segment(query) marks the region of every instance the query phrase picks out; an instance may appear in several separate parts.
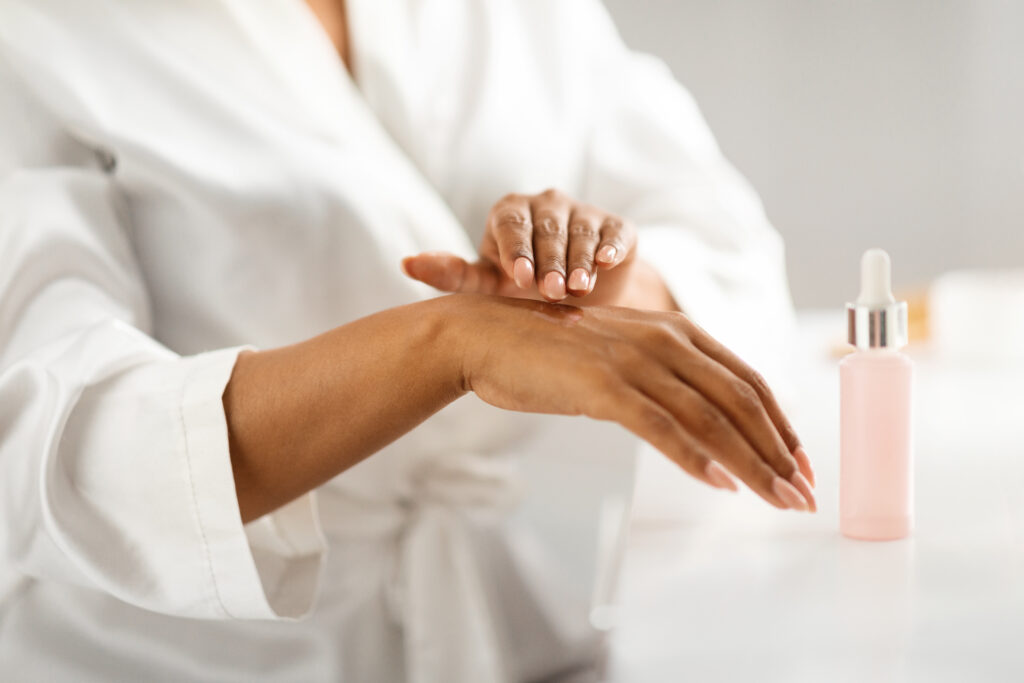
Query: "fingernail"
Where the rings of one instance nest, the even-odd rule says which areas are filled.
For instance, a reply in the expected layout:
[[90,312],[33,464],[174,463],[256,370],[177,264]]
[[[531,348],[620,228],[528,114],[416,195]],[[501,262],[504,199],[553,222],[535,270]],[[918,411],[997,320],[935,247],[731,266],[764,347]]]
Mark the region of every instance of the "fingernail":
[[564,277],[559,272],[551,271],[545,277],[543,281],[545,291],[544,293],[547,298],[554,300],[559,300],[564,298],[566,294]]
[[809,481],[812,487],[816,485],[816,478],[808,456],[803,446],[798,446],[794,452],[794,456],[801,465],[802,469],[806,468]]
[[409,277],[413,277],[412,273],[410,272],[409,265],[411,261],[411,257],[408,257],[401,260],[400,265],[402,271],[405,275]]
[[808,505],[809,511],[813,513],[817,511],[816,503],[809,483],[798,470],[791,477],[791,481],[805,499]]
[[610,263],[614,261],[617,251],[616,247],[611,245],[604,245],[598,252],[596,257],[598,261],[605,263]]
[[739,489],[736,483],[718,463],[712,461],[707,464],[704,470],[706,475],[713,485],[719,488],[726,489],[736,492]]
[[514,279],[518,287],[523,289],[527,289],[531,287],[533,282],[534,274],[532,262],[525,257],[518,257],[514,263],[513,271]]
[[795,487],[777,475],[772,483],[772,490],[781,500],[786,505],[790,508],[803,511],[807,509],[807,503],[803,497]]
[[590,277],[588,272],[581,268],[576,268],[570,275],[568,283],[568,288],[577,291],[586,291],[589,286],[589,281]]

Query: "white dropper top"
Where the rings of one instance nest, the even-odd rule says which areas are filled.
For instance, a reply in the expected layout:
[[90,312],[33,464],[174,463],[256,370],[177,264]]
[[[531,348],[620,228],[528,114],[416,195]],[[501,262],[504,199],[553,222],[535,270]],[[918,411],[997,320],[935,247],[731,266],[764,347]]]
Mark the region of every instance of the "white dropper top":
[[861,261],[861,286],[859,295],[856,301],[858,305],[874,308],[882,308],[896,303],[891,288],[891,259],[885,250],[874,248],[866,251],[863,255]]
[[898,348],[907,344],[907,302],[897,302],[891,290],[891,259],[883,249],[873,248],[864,253],[861,260],[861,288],[856,302],[847,304],[848,320],[848,341],[860,349],[881,348]]

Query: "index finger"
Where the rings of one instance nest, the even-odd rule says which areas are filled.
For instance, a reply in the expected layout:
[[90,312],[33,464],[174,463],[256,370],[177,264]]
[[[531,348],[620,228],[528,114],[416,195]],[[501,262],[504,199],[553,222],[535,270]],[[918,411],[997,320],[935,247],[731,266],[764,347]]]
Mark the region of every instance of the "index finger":
[[517,194],[511,194],[505,196],[494,205],[488,217],[487,233],[494,241],[498,254],[498,261],[503,272],[521,288],[527,288],[532,286],[535,270],[533,248],[533,230],[529,197]]

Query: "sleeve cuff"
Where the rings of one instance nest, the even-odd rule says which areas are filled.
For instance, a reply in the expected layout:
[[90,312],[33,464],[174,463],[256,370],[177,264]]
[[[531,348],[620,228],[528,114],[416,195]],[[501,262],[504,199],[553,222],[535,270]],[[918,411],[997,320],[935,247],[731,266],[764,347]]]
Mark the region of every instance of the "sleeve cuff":
[[196,514],[207,556],[216,600],[226,617],[244,619],[298,618],[307,614],[315,603],[326,547],[320,526],[314,494],[310,493],[246,526],[242,524],[234,483],[222,397],[238,355],[245,346],[201,354],[192,358],[193,367],[185,382],[182,401],[182,415],[187,451],[187,460]]
[[716,287],[706,268],[697,264],[706,264],[709,257],[706,246],[699,240],[690,238],[676,226],[642,227],[637,245],[637,254],[641,259],[655,268],[664,281],[675,301],[686,315],[714,335],[724,308],[720,288]]

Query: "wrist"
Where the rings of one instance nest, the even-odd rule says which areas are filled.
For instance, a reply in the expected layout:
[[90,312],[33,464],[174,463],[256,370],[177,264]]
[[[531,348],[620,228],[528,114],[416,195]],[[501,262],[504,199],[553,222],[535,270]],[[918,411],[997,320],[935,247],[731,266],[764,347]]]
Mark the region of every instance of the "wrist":
[[495,350],[501,328],[509,323],[509,316],[513,316],[523,307],[531,304],[546,305],[541,302],[533,302],[479,294],[453,294],[432,300],[437,306],[437,318],[440,322],[437,342],[451,367],[450,372],[457,378],[459,395],[474,391],[474,379],[487,367],[488,355]]
[[479,334],[479,326],[470,322],[469,299],[478,298],[465,295],[454,294],[431,299],[411,306],[416,309],[412,315],[416,329],[413,335],[413,342],[422,348],[427,365],[433,369],[433,379],[453,401],[471,390],[468,377],[468,357],[474,333]]

